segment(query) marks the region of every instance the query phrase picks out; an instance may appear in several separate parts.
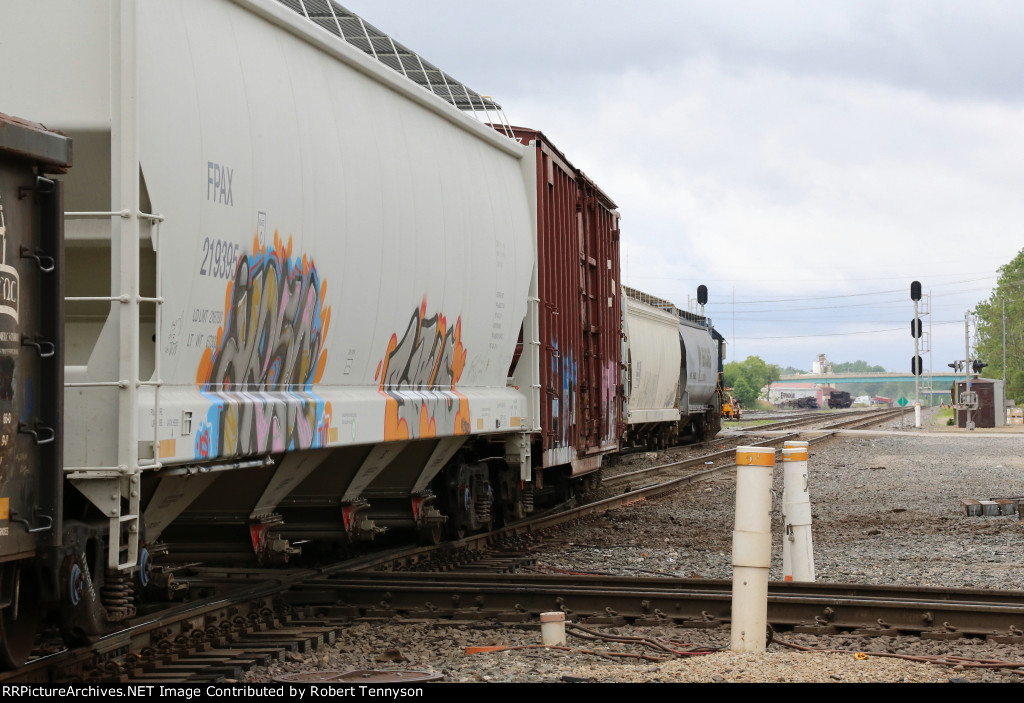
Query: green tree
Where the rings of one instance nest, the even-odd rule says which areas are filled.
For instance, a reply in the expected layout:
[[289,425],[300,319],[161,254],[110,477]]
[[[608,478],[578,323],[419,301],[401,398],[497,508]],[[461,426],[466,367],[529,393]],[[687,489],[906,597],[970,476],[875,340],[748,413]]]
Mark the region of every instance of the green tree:
[[740,362],[730,362],[723,367],[723,379],[726,387],[732,387],[734,395],[744,407],[753,407],[763,387],[779,379],[781,371],[778,366],[766,363],[759,356],[751,356]]
[[1024,250],[1021,250],[1010,262],[1000,268],[997,283],[989,298],[975,306],[974,313],[977,317],[977,344],[973,354],[975,358],[988,364],[983,373],[986,377],[1000,379],[1004,377],[1003,357],[1004,349],[1003,341],[1005,329],[1006,387],[1006,398],[1015,400],[1019,404],[1024,403]]

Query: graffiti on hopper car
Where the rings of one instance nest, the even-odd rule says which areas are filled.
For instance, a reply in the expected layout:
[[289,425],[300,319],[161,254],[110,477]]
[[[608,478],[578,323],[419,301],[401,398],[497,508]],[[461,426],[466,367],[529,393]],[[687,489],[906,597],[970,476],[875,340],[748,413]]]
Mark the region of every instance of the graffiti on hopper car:
[[460,316],[452,327],[445,316],[439,313],[427,318],[427,302],[425,298],[413,313],[403,337],[392,334],[385,356],[379,364],[375,376],[379,384],[379,392],[386,396],[384,440],[468,434],[471,430],[469,401],[455,389],[466,363],[467,351],[462,345]]
[[200,423],[195,440],[196,457],[237,456],[325,446],[331,431],[331,405],[314,393],[311,386],[321,380],[328,357],[324,345],[330,321],[330,307],[323,304],[326,287],[311,258],[293,258],[291,237],[285,244],[275,231],[272,248],[261,246],[258,238],[254,238],[252,254],[239,257],[225,293],[223,325],[218,328],[214,348],[205,349],[196,374],[203,394],[212,402],[205,421]]

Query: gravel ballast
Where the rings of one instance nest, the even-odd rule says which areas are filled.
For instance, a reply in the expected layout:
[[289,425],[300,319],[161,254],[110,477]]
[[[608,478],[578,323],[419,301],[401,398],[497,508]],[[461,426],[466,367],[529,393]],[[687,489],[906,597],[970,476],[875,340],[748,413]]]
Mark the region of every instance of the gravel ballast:
[[[287,661],[248,672],[246,681],[268,681],[286,672],[309,670],[413,670],[440,674],[447,682],[825,682],[1016,682],[1016,668],[977,668],[973,662],[984,660],[1024,664],[1024,646],[975,639],[925,640],[916,638],[778,633],[765,654],[730,653],[728,626],[709,630],[677,627],[592,627],[578,631],[570,621],[566,648],[541,648],[539,628],[460,627],[436,623],[360,623],[347,625],[337,644],[309,655],[290,654]],[[1024,590],[1020,545],[1024,529],[1017,515],[968,516],[960,501],[1024,496],[1024,435],[1017,427],[973,432],[931,424],[927,414],[923,430],[886,426],[887,433],[852,434],[811,448],[808,467],[817,581]],[[665,499],[643,501],[560,531],[552,546],[537,557],[540,571],[730,579],[735,475],[731,472],[710,481],[686,486]],[[771,580],[781,580],[781,528],[782,462],[775,471]],[[656,648],[622,640],[628,635],[656,642]],[[469,647],[506,647],[468,655]],[[588,632],[599,632],[605,639],[592,639]]]

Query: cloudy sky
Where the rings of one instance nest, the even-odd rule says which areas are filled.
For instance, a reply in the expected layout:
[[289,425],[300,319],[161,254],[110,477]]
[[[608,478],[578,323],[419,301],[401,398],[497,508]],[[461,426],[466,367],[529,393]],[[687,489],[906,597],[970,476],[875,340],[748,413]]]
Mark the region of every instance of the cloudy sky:
[[624,283],[685,306],[702,282],[711,291],[707,312],[729,341],[733,360],[756,354],[769,363],[808,369],[821,352],[834,362],[862,360],[896,371],[909,370],[912,353],[910,281],[919,280],[930,303],[923,329],[931,331],[932,365],[936,373],[964,355],[965,313],[992,292],[999,268],[1024,247],[1024,4],[1010,0],[694,1],[519,0],[515,3],[482,3],[476,0],[341,0],[341,4],[479,92],[495,97],[511,123],[540,129],[615,200],[622,214]]

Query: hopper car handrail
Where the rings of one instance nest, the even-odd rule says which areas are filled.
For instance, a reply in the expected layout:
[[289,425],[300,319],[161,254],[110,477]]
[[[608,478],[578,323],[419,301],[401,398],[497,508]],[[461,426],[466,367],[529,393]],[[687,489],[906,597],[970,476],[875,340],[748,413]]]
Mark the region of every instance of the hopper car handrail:
[[[160,307],[165,301],[160,292],[161,285],[159,248],[157,245],[157,270],[156,285],[159,293],[153,297],[135,295],[105,296],[65,296],[65,302],[117,302],[126,303],[132,301],[143,303],[152,303],[156,304],[156,333],[159,338],[160,331]],[[65,217],[75,219],[118,217],[126,218],[132,215],[128,208],[119,211],[95,212],[86,211],[72,212],[65,212]],[[70,382],[64,384],[64,388],[109,387],[127,388],[130,381],[126,380],[116,381]],[[155,356],[154,376],[157,380],[147,381],[136,379],[135,387],[145,386],[162,387],[163,383],[160,373],[160,360],[158,352]],[[166,219],[162,214],[148,213],[136,211],[135,215],[141,219],[148,220],[158,226]],[[154,410],[159,411],[158,399],[154,399]],[[154,449],[158,440],[155,427],[154,429]],[[163,465],[158,462],[152,468],[158,468]],[[158,338],[156,348],[160,347]]]
[[64,385],[65,388],[72,388],[77,387],[81,388],[88,387],[111,387],[128,388],[128,381],[124,380],[125,381],[106,381],[84,382],[66,382]]
[[120,302],[125,303],[133,301],[138,302],[151,302],[161,304],[165,301],[162,297],[147,297],[135,295],[135,296],[122,295],[120,296],[71,296],[63,298],[67,302]]
[[64,212],[65,218],[82,219],[115,217],[127,218],[131,216],[131,211],[127,209],[116,211],[86,211]]
[[[116,211],[69,211],[64,213],[65,218],[80,219],[96,218],[115,217],[127,218],[132,215],[132,211],[127,209]],[[161,222],[165,220],[164,216],[160,214],[146,213],[139,211],[135,211],[135,215],[141,219],[150,220],[156,222]]]
[[[88,302],[113,302],[132,305],[137,329],[140,303],[153,303],[155,323],[152,381],[140,379],[137,364],[134,373],[135,377],[110,381],[90,381],[65,383],[63,388],[116,387],[119,391],[146,386],[153,388],[152,462],[143,465],[137,456],[133,466],[64,466],[64,473],[70,477],[87,478],[106,478],[107,472],[127,473],[136,476],[143,471],[163,469],[164,465],[160,460],[159,424],[160,408],[160,390],[162,386],[161,347],[162,307],[165,301],[162,292],[162,260],[158,229],[166,217],[158,213],[147,213],[135,208],[126,208],[116,211],[73,211],[64,213],[65,219],[135,218],[149,222],[152,228],[151,235],[155,257],[155,295],[151,297],[124,293],[117,296],[69,296],[64,298],[65,303]],[[111,534],[115,534],[118,524],[139,519],[139,500],[138,491],[130,491],[128,514],[111,515]],[[113,567],[123,569],[135,567],[135,557],[129,556],[127,561],[121,562],[119,540],[112,540],[109,548],[108,563]],[[138,529],[129,532],[128,556],[138,554]],[[130,273],[137,291],[141,273],[137,268]],[[119,441],[138,442],[138,437],[122,437]]]
[[190,475],[213,473],[223,471],[271,466],[274,462],[272,457],[268,455],[259,458],[229,462],[199,465],[191,464],[165,469],[161,475],[171,476],[180,475],[192,476]]

